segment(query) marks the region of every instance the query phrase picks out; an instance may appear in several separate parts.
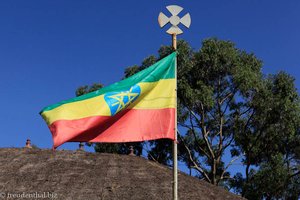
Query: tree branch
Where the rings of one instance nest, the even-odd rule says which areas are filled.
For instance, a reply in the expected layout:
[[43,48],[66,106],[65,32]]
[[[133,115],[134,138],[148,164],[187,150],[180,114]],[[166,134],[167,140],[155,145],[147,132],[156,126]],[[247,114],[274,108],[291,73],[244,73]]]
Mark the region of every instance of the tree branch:
[[202,102],[201,105],[201,116],[202,114],[201,121],[202,119],[201,123],[195,114],[192,110],[189,110],[190,112],[199,123],[201,125],[200,129],[201,127],[201,133],[207,147],[208,148],[212,158],[214,159],[215,157],[214,153],[209,142],[207,138],[208,132],[207,133],[206,128],[204,124],[204,108]]
[[241,154],[241,155],[233,159],[227,164],[222,173],[220,177],[219,181],[224,179],[224,175],[229,167],[237,160],[246,154]]
[[223,104],[225,100],[231,96],[233,97],[234,96],[232,92],[229,92],[220,102],[220,104]]
[[200,166],[195,162],[193,158],[190,150],[183,139],[179,133],[178,136],[179,134],[179,138],[182,142],[182,143],[187,151],[188,152],[190,161],[193,163],[193,167],[192,165],[191,167],[199,171],[207,180],[207,181],[211,183],[211,181],[208,175],[201,166]]
[[192,131],[194,138],[195,142],[196,141],[198,149],[203,152],[206,156],[208,159],[209,157],[209,156],[207,152],[203,149],[199,143],[199,142],[196,135],[193,122],[192,117],[190,114],[190,122],[192,127]]
[[295,176],[300,175],[300,171],[297,172],[289,176],[289,178],[293,178]]
[[147,155],[151,155],[150,156],[154,162],[160,163],[152,156],[153,155],[149,152],[151,151],[147,148],[143,148],[145,147],[142,148],[149,154]]

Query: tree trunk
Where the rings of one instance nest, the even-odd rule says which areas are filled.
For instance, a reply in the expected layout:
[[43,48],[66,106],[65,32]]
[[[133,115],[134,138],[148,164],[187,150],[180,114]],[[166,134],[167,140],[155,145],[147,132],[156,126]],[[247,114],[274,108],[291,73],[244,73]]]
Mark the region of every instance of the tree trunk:
[[212,183],[213,185],[217,185],[216,176],[216,164],[217,164],[215,159],[213,159],[212,170],[211,168],[212,172]]
[[249,162],[247,162],[246,171],[246,183],[250,182],[249,181],[249,172],[250,166]]

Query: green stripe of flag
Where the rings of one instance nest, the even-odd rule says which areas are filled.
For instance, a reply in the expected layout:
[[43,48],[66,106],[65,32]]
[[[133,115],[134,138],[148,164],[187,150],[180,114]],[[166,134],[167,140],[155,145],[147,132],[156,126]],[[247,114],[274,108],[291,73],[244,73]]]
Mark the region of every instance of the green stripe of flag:
[[121,81],[100,89],[96,91],[77,97],[67,100],[45,107],[40,113],[51,110],[64,104],[70,103],[78,101],[85,100],[91,98],[110,92],[118,91],[127,90],[132,86],[138,83],[143,82],[155,82],[160,80],[161,79],[170,79],[175,78],[175,65],[176,51],[168,56],[159,61],[153,65],[147,68],[128,78]]

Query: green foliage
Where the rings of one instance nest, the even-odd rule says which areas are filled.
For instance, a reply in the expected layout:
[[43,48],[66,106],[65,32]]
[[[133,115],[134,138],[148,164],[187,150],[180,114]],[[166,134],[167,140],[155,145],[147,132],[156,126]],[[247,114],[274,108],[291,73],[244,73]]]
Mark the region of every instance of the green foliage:
[[158,162],[165,165],[171,166],[172,163],[170,162],[172,158],[171,149],[172,151],[172,141],[168,139],[161,139],[157,140],[149,141],[151,147],[152,147],[150,151],[148,151],[148,159],[151,160]]
[[86,85],[84,86],[80,86],[78,89],[77,87],[76,93],[75,91],[76,96],[80,96],[94,91],[101,89],[103,86],[103,85],[99,83],[95,83],[90,86]]
[[126,68],[124,74],[125,74],[125,78],[127,78],[148,67],[152,65],[157,61],[155,57],[155,56],[152,55],[143,60],[142,65],[140,66],[136,65],[129,67]]
[[230,183],[233,188],[235,188],[235,192],[240,193],[248,199],[258,200],[261,199],[298,199],[300,194],[300,187],[299,174],[297,175],[292,174],[287,165],[283,155],[278,154],[273,156],[267,161],[261,163],[259,169],[257,170],[252,169],[249,173],[249,180],[247,181],[240,173],[236,174]]
[[[281,198],[290,199],[298,199],[294,196],[300,196],[299,183],[295,182],[295,174],[299,173],[299,157],[297,157],[297,146],[299,146],[299,121],[300,117],[299,98],[294,83],[294,79],[289,75],[283,72],[279,72],[278,74],[270,75],[264,79],[263,87],[252,98],[244,103],[250,108],[250,118],[237,121],[237,124],[242,124],[243,129],[237,129],[237,134],[235,138],[236,146],[246,153],[243,161],[246,166],[246,171],[245,184],[235,186],[235,188],[242,188],[244,196],[250,199],[277,199]],[[259,170],[254,173],[250,173],[251,165],[259,166]]]
[[125,69],[125,78],[127,78],[131,76],[140,71],[140,70],[139,66],[135,65],[136,66],[129,67]]
[[[218,40],[213,38],[203,41],[203,47],[198,51],[194,52],[190,51],[187,55],[187,59],[184,64],[180,64],[180,59],[178,59],[178,68],[183,73],[179,73],[178,82],[179,113],[180,125],[186,129],[187,133],[183,135],[182,140],[184,147],[187,151],[195,169],[200,173],[200,177],[204,177],[209,182],[216,185],[222,185],[229,177],[227,167],[222,160],[225,150],[233,144],[235,135],[233,123],[235,118],[240,118],[240,116],[234,115],[240,107],[240,99],[247,98],[256,91],[260,87],[262,75],[260,71],[261,67],[261,62],[253,54],[249,54],[236,48],[232,42]],[[237,149],[231,154],[237,157],[240,153]],[[185,158],[181,160],[187,162]]]
[[[262,62],[252,54],[239,49],[231,41],[224,41],[213,38],[202,41],[202,47],[197,51],[193,51],[189,44],[182,40],[178,42],[178,115],[179,125],[181,131],[179,147],[179,159],[186,164],[188,168],[196,170],[198,177],[216,185],[232,189],[250,199],[259,199],[264,198],[269,199],[288,198],[293,199],[293,195],[299,197],[299,185],[297,177],[299,177],[299,124],[299,98],[294,83],[294,79],[289,75],[283,72],[273,75],[266,76],[261,73]],[[170,165],[171,155],[171,142],[166,140],[150,141],[151,150],[149,152],[148,157],[161,163]],[[240,173],[233,176],[228,172],[228,167],[236,161],[241,161],[245,168],[245,176]],[[159,55],[157,59],[152,56],[145,60],[150,61],[149,65],[173,52],[172,46],[163,46],[158,51]],[[126,77],[143,69],[147,66],[134,66],[125,70]],[[229,151],[233,161],[224,161],[224,153]],[[283,182],[278,189],[276,181]],[[269,174],[268,178],[263,178]]]

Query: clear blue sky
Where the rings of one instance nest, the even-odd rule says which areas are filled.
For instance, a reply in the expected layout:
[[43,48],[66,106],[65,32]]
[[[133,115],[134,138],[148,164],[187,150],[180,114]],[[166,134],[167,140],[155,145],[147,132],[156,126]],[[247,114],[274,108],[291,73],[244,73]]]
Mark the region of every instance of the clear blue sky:
[[[38,113],[43,107],[75,96],[75,89],[82,85],[100,82],[106,85],[118,81],[123,77],[124,69],[129,66],[140,63],[146,57],[152,54],[156,55],[160,46],[170,44],[170,36],[158,27],[157,18],[160,10],[167,14],[166,5],[175,4],[184,7],[183,13],[190,12],[192,19],[192,24],[189,30],[184,29],[184,34],[179,37],[188,41],[195,50],[201,48],[201,41],[206,38],[211,37],[234,41],[240,49],[255,53],[258,57],[264,61],[263,73],[274,73],[283,70],[293,75],[296,79],[297,89],[300,85],[299,71],[300,63],[299,49],[300,45],[300,1],[296,0],[282,1],[239,0],[223,1],[212,0],[202,1],[165,1],[157,0],[147,1],[135,0],[120,1],[112,0],[108,1],[74,0],[65,1],[61,0],[15,0],[13,1],[0,1],[0,82],[1,96],[0,100],[1,110],[0,120],[1,130],[0,147],[23,147],[28,137],[35,145],[44,148],[51,148],[52,144],[51,134],[46,125]],[[79,144],[64,144],[61,148],[70,149],[76,149]]]

